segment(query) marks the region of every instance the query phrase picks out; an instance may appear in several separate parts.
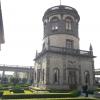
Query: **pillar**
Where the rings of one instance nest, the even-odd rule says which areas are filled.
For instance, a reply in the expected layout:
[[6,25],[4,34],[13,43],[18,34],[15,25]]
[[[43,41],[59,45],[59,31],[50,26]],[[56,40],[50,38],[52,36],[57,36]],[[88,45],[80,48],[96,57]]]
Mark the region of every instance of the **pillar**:
[[3,70],[2,75],[1,83],[2,81],[3,83],[3,80],[5,76],[5,70]]

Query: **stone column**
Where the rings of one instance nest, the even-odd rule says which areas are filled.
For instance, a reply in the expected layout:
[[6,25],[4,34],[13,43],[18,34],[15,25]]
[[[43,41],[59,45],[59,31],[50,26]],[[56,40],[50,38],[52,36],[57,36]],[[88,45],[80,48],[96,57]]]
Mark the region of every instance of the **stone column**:
[[5,70],[3,70],[2,75],[2,77],[1,82],[2,82],[5,76]]
[[16,74],[14,75],[16,79],[17,77],[18,79],[18,72],[17,71],[13,72]]
[[31,78],[30,72],[31,71],[27,72],[27,83],[30,83],[31,79],[30,76]]
[[46,69],[46,85],[49,85],[50,80],[49,79],[49,75],[50,73],[49,72],[50,70],[48,66]]

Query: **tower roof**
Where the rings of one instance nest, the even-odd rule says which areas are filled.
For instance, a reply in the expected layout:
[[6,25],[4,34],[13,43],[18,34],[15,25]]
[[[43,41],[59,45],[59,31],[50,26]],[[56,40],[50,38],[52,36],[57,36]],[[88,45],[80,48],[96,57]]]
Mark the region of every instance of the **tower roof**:
[[61,5],[58,6],[55,6],[48,9],[47,9],[45,13],[44,12],[43,21],[46,17],[47,18],[52,15],[59,14],[63,14],[61,15],[65,14],[68,14],[73,15],[77,20],[78,18],[78,22],[80,19],[79,15],[76,9],[69,6]]

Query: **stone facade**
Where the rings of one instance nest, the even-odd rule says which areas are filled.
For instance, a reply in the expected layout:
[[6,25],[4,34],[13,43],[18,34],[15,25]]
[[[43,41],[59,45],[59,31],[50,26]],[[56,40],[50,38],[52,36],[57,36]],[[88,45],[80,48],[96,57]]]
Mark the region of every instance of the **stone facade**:
[[4,32],[3,25],[2,16],[1,5],[1,1],[0,3],[0,50],[1,48],[1,43],[2,45],[5,41],[4,40]]
[[41,52],[40,53],[36,53],[35,63],[34,74],[34,86],[42,88],[51,89],[75,89],[75,88],[79,89],[84,85],[88,85],[89,88],[92,88],[94,84],[94,72],[93,74],[94,69],[94,65],[93,60],[94,56],[93,55],[92,47],[91,46],[89,51],[80,50],[79,46],[78,27],[78,23],[80,19],[80,18],[77,11],[73,8],[68,6],[59,5],[61,6],[56,6],[48,9],[45,13],[43,17],[44,29],[44,35],[43,48]]

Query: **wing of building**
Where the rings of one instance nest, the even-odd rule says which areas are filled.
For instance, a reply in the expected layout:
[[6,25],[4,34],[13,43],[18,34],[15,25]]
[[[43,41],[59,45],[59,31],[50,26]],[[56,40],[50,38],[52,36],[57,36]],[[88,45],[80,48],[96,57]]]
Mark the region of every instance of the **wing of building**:
[[0,50],[1,48],[1,44],[5,43],[4,42],[4,34],[3,23],[2,14],[1,3],[0,4]]

